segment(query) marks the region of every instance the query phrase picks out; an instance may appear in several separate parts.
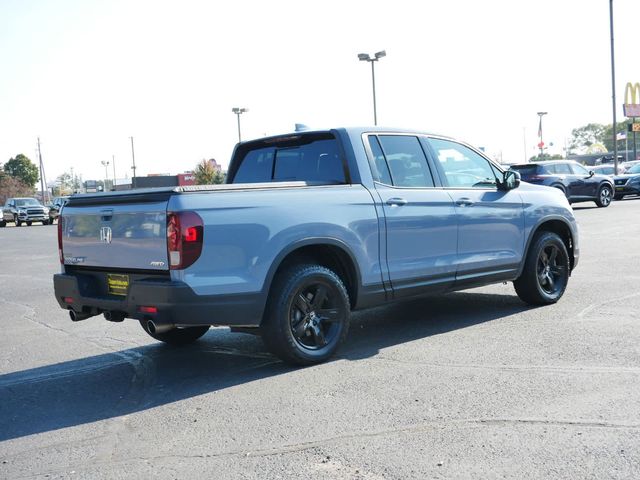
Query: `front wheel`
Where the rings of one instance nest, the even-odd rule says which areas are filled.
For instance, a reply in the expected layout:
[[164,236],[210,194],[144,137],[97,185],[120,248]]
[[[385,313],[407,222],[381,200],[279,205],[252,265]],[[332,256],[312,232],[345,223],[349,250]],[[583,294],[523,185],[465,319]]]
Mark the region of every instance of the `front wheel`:
[[598,207],[608,207],[612,200],[613,194],[612,188],[606,185],[600,187],[597,198],[595,202]]
[[279,274],[275,281],[270,297],[262,327],[262,334],[264,342],[271,351],[285,362],[296,365],[310,365],[324,362],[333,355],[347,336],[350,319],[350,304],[347,291],[340,277],[334,272],[323,266],[303,264],[293,266]]
[[2,228],[6,226],[6,221],[2,220],[0,220],[0,228]]
[[26,221],[27,226],[31,226],[32,224],[32,222],[30,221]]
[[22,223],[18,218],[17,215],[14,215],[14,224],[18,227],[19,227],[23,224]]
[[186,327],[177,327],[171,330],[161,333],[152,333],[149,329],[145,320],[139,320],[140,323],[144,331],[153,338],[155,339],[171,345],[178,346],[190,344],[194,342],[204,335],[209,330],[210,326],[206,325],[202,326]]
[[568,283],[570,268],[569,256],[565,244],[556,233],[544,231],[536,234],[528,250],[523,271],[520,277],[513,282],[517,294],[525,302],[534,305],[545,305],[557,302],[563,295]]

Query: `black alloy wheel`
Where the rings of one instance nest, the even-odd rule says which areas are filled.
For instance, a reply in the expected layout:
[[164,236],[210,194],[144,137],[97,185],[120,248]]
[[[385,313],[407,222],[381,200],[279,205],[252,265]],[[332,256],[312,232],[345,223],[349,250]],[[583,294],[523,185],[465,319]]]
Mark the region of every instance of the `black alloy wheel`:
[[298,344],[303,348],[311,350],[319,350],[334,342],[339,330],[339,323],[345,315],[345,311],[336,300],[335,292],[331,292],[331,285],[318,281],[316,281],[300,288],[294,298],[289,310],[290,316],[290,327],[292,335]]
[[534,305],[544,305],[557,302],[562,296],[567,288],[570,271],[570,262],[567,247],[559,236],[553,232],[543,231],[537,233],[530,245],[521,276],[513,282],[517,294],[525,302]]
[[566,272],[566,261],[558,245],[550,243],[543,247],[538,258],[536,271],[539,286],[546,293],[551,296],[557,295],[557,293],[565,288],[567,279]]
[[611,202],[613,197],[613,193],[612,188],[607,185],[602,185],[598,192],[598,196],[595,202],[598,207],[605,207],[609,206]]
[[271,351],[285,362],[296,365],[309,365],[325,361],[333,355],[347,335],[350,316],[350,306],[348,294],[342,281],[336,273],[320,265],[294,265],[279,274],[271,291],[265,318],[262,327],[262,335],[266,345]]

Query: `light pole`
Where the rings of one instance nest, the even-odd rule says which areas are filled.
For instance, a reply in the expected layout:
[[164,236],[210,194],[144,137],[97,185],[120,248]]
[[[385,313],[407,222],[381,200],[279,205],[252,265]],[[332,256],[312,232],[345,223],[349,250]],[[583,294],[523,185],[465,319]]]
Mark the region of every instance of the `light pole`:
[[134,141],[132,135],[130,138],[131,142],[132,158],[132,162],[133,164],[131,168],[132,168],[133,172],[132,184],[132,188],[136,189],[136,167],[135,162],[134,145]]
[[108,167],[110,163],[109,161],[103,161],[105,160],[101,161],[101,162],[105,169],[105,178],[103,191],[106,191],[108,178],[108,172],[107,167]]
[[375,74],[374,63],[380,59],[386,56],[386,52],[384,50],[374,53],[373,59],[368,53],[362,53],[358,54],[358,59],[361,61],[366,61],[371,63],[372,76],[373,98],[374,121],[374,125],[377,125],[377,118],[376,97],[375,78]]
[[232,109],[232,113],[236,114],[237,116],[238,137],[238,142],[241,142],[241,136],[240,119],[240,115],[249,111],[247,108],[235,107],[233,108]]
[[539,140],[538,146],[540,149],[540,159],[544,158],[543,157],[543,151],[544,145],[542,131],[542,117],[548,113],[549,112],[536,112],[539,117],[539,127],[538,134],[540,141]]
[[617,135],[616,103],[615,74],[614,45],[614,35],[613,12],[613,0],[609,0],[610,20],[610,38],[611,60],[612,93],[613,121],[613,131],[614,155],[614,171],[617,176],[618,173],[618,158]]

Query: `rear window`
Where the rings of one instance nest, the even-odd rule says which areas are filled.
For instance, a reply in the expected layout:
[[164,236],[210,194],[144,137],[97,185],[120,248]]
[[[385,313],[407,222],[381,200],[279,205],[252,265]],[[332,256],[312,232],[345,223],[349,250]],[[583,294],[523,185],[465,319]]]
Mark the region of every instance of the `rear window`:
[[346,183],[344,165],[336,139],[325,135],[324,138],[298,138],[298,141],[288,141],[281,144],[267,145],[263,142],[258,144],[256,148],[252,148],[245,153],[231,183],[252,183],[298,181],[304,181],[323,184],[341,184]]

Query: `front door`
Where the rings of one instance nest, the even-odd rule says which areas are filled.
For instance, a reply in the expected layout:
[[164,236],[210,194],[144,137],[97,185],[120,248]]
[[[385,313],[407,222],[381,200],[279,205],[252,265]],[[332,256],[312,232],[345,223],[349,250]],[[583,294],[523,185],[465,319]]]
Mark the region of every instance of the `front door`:
[[517,190],[504,191],[498,189],[497,183],[502,174],[499,169],[479,153],[464,145],[445,139],[430,138],[428,142],[433,151],[435,163],[453,201],[458,219],[458,234],[457,247],[458,265],[456,279],[458,285],[478,283],[503,279],[511,279],[518,269],[523,258],[524,242],[524,212],[521,198]]

